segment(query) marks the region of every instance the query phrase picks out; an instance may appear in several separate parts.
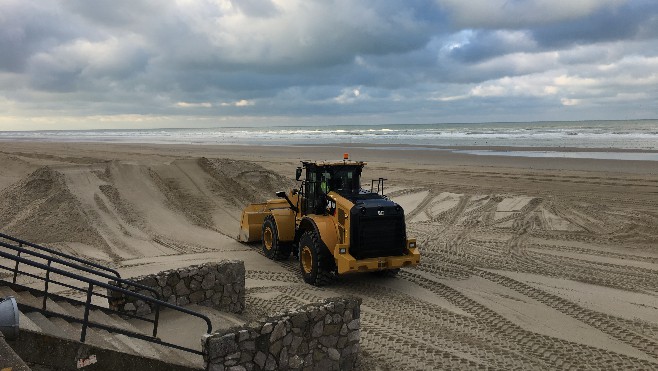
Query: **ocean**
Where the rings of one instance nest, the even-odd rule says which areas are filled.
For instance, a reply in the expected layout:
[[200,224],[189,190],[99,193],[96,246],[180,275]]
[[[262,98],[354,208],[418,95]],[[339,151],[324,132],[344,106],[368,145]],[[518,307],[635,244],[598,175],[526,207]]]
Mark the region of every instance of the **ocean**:
[[[205,128],[152,129],[53,130],[41,131],[0,131],[0,140],[12,140],[84,142],[147,143],[188,144],[275,145],[303,145],[360,144],[385,146],[402,150],[408,145],[418,149],[435,150],[441,148],[449,150],[453,147],[474,146],[489,147],[493,146],[534,148],[542,147],[542,151],[496,151],[469,149],[467,153],[483,155],[497,154],[536,157],[561,157],[642,159],[658,161],[658,153],[637,154],[637,150],[648,151],[658,151],[658,120],[624,120],[616,121],[539,122],[452,124],[401,125],[288,126],[266,127],[227,127]],[[566,148],[583,148],[584,152],[560,150]]]

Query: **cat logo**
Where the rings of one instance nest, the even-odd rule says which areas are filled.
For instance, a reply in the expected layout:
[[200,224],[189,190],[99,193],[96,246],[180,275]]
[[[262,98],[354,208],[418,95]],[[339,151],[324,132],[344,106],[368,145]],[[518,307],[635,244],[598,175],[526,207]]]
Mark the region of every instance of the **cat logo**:
[[379,216],[383,216],[384,214],[384,210],[378,210],[378,214]]

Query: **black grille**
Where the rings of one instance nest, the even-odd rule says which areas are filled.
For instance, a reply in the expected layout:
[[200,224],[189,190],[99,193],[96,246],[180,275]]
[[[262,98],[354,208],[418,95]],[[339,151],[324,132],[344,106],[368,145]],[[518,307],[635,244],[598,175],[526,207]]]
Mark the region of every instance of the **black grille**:
[[406,242],[404,215],[380,216],[368,216],[360,215],[352,220],[352,224],[350,254],[357,259],[363,259],[376,257],[395,256],[399,256],[403,255]]

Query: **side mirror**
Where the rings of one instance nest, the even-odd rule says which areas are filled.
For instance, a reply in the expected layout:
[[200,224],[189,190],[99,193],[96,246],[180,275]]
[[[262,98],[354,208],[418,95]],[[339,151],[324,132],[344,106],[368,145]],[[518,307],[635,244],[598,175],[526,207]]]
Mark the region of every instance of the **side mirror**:
[[302,168],[300,167],[299,166],[296,170],[296,180],[299,181],[301,177],[302,173]]
[[278,191],[277,193],[276,191],[276,196],[281,198],[285,198],[286,196],[286,195],[285,191]]

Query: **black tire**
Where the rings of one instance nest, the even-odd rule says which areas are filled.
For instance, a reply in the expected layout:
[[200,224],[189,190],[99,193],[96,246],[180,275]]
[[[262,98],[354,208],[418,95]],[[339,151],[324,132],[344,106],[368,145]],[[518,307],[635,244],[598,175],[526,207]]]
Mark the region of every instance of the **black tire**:
[[335,263],[328,250],[319,238],[315,231],[306,231],[301,236],[299,242],[299,257],[301,273],[305,282],[315,286],[323,286],[331,283],[335,278],[334,270]]
[[393,278],[397,276],[401,270],[398,268],[394,269],[389,269],[371,272],[375,275],[380,277],[384,277]]
[[290,256],[291,250],[291,245],[288,243],[280,243],[278,236],[278,231],[274,217],[271,215],[267,215],[264,220],[262,230],[262,250],[265,256],[273,260],[281,260],[286,259]]

